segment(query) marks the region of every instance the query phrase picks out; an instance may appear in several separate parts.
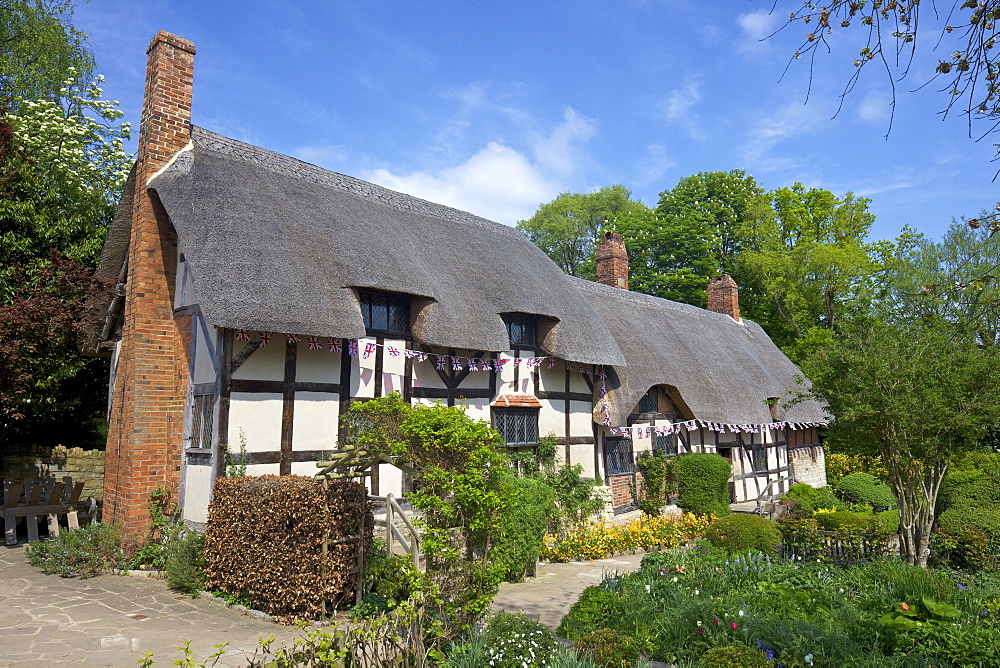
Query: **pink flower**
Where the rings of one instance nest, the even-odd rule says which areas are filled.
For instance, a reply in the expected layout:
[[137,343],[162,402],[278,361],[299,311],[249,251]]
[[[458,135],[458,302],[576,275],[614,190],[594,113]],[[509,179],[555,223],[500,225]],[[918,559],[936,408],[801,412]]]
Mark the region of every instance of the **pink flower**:
[[680,573],[684,573],[686,569],[686,567],[679,565],[675,565],[675,568],[676,572]]
[[735,631],[738,627],[737,623],[733,622],[732,624],[731,622],[731,628]]
[[704,629],[699,627],[699,628],[696,629],[696,633],[699,635],[703,635],[704,631]]
[[905,603],[901,603],[900,606],[899,606],[902,611],[907,611],[909,610],[909,606]]
[[720,623],[720,619],[718,617],[714,617],[713,619],[713,623],[718,624]]

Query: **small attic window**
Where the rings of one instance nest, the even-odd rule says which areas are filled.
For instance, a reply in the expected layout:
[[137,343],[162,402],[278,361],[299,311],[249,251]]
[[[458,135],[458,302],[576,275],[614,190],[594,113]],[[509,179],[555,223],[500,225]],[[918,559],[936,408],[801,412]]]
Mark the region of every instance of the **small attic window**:
[[404,295],[371,291],[359,291],[359,299],[367,333],[371,335],[386,335],[409,336],[409,298]]
[[537,319],[536,315],[521,313],[509,313],[501,315],[507,328],[511,348],[535,348],[537,345]]
[[657,387],[651,387],[648,391],[640,400],[635,413],[642,414],[653,414],[658,413],[659,403],[659,391]]

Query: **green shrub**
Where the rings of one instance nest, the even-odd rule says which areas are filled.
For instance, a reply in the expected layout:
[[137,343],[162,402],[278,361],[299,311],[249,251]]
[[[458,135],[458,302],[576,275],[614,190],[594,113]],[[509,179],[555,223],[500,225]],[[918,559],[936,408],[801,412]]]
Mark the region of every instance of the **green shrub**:
[[872,513],[860,513],[848,511],[818,512],[814,516],[820,530],[825,531],[851,532],[858,533],[873,533],[878,523],[876,516]]
[[594,490],[600,485],[595,479],[582,476],[582,466],[578,464],[557,467],[545,467],[536,475],[540,480],[554,490],[556,509],[549,519],[548,534],[564,535],[586,521],[592,515],[600,510],[604,500]]
[[604,628],[607,622],[617,614],[620,602],[620,597],[614,593],[608,591],[599,586],[588,586],[581,594],[579,599],[574,603],[569,612],[562,620],[556,632],[561,637],[571,640],[575,640],[590,632]]
[[744,646],[724,646],[711,649],[703,656],[699,664],[702,668],[770,668],[774,665],[761,650]]
[[798,518],[804,518],[809,516],[818,509],[833,509],[837,507],[839,501],[830,487],[816,488],[804,483],[797,483],[791,486],[781,501],[787,505],[794,506],[786,502],[790,499],[795,502],[793,514]]
[[637,456],[636,465],[643,477],[642,483],[643,497],[639,505],[642,512],[651,517],[659,516],[662,507],[668,498],[676,494],[677,483],[676,476],[676,460],[673,456],[656,455],[649,451],[644,451]]
[[691,453],[676,458],[676,472],[678,483],[678,505],[687,512],[702,514],[710,514],[720,517],[732,513],[729,504],[729,479],[732,473],[732,467],[728,461],[716,454]]
[[356,614],[367,616],[371,613],[380,613],[394,608],[400,603],[410,598],[421,586],[421,573],[413,567],[411,555],[387,555],[384,541],[375,539],[366,560],[364,586],[363,607],[354,609]]
[[206,577],[205,571],[206,565],[204,555],[205,535],[197,531],[187,531],[167,545],[165,567],[168,583],[171,589],[195,595],[204,588]]
[[517,491],[517,498],[504,515],[500,523],[498,544],[494,547],[496,559],[504,565],[503,578],[509,582],[519,582],[527,575],[533,575],[535,565],[542,549],[544,536],[550,518],[555,510],[554,501],[554,490],[542,481],[528,478],[514,479],[513,484]]
[[888,510],[896,507],[896,502],[888,485],[887,485],[868,473],[857,472],[844,477],[835,485],[834,490],[838,498],[849,503],[857,503],[869,505],[876,511]]
[[933,536],[932,545],[938,559],[950,566],[972,571],[991,569],[997,565],[998,551],[1000,544],[1000,511],[973,506],[951,507],[937,517],[937,526]]
[[888,472],[880,456],[855,455],[827,452],[825,456],[826,471],[828,484],[835,485],[843,478],[852,473],[863,472],[873,475],[883,482],[889,482]]
[[550,656],[561,646],[552,631],[542,624],[529,618],[522,613],[512,614],[501,612],[489,619],[482,632],[484,643],[484,664],[500,668],[524,668],[547,665]]
[[107,572],[126,570],[131,556],[122,546],[122,537],[117,525],[94,523],[78,529],[61,532],[59,536],[29,543],[26,549],[26,555],[30,564],[41,569],[47,574],[58,574],[64,577],[73,577],[86,578]]
[[714,546],[724,549],[731,553],[752,550],[768,555],[776,555],[776,546],[782,543],[781,533],[777,523],[761,516],[743,513],[738,513],[717,520],[711,524],[705,534],[705,538]]
[[634,638],[612,629],[600,629],[580,637],[574,645],[579,649],[589,653],[597,664],[605,668],[630,668],[634,666],[640,655],[640,643]]

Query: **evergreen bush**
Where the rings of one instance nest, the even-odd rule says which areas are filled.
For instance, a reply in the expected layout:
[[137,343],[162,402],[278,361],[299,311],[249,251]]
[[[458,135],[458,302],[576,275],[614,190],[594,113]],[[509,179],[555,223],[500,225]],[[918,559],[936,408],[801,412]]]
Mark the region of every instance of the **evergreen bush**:
[[620,596],[599,586],[589,586],[581,593],[580,597],[561,622],[556,632],[558,636],[572,640],[576,640],[589,633],[604,628],[606,624],[618,614],[620,605]]
[[711,524],[705,534],[705,538],[714,546],[724,549],[731,553],[751,550],[774,556],[777,552],[776,547],[782,543],[782,537],[777,523],[761,516],[743,513],[737,513],[717,520]]
[[704,668],[770,668],[775,664],[767,658],[764,652],[754,648],[743,646],[725,646],[714,648],[705,653],[699,665]]
[[[833,509],[837,507],[839,501],[830,487],[823,487],[817,488],[804,483],[796,483],[790,487],[786,494],[781,500],[793,510],[792,514],[799,518],[809,517],[818,509]],[[789,499],[795,503],[788,503]]]
[[29,563],[47,574],[58,574],[64,577],[78,577],[83,579],[107,572],[126,570],[131,556],[123,546],[122,536],[117,525],[94,522],[82,528],[61,532],[59,536],[29,543],[25,549]]
[[729,504],[729,479],[732,474],[732,467],[726,459],[716,454],[690,453],[677,458],[676,467],[679,495],[677,504],[687,512],[714,515],[718,517],[729,515],[731,511]]
[[500,521],[498,544],[494,547],[496,559],[504,564],[504,580],[510,582],[519,582],[527,575],[533,575],[536,563],[543,548],[545,532],[549,521],[555,510],[554,500],[555,494],[553,489],[540,480],[528,478],[520,478],[511,482],[516,490],[516,499]]
[[873,476],[862,472],[856,472],[844,477],[835,485],[834,489],[836,496],[845,502],[865,504],[870,506],[877,511],[891,510],[897,506],[890,487]]
[[205,572],[206,564],[204,555],[205,535],[197,531],[186,531],[180,536],[171,541],[166,548],[165,568],[169,588],[196,596],[204,587],[206,578]]
[[637,639],[615,630],[609,629],[600,629],[580,637],[574,645],[579,649],[590,654],[597,664],[605,668],[632,668],[640,657],[640,644]]

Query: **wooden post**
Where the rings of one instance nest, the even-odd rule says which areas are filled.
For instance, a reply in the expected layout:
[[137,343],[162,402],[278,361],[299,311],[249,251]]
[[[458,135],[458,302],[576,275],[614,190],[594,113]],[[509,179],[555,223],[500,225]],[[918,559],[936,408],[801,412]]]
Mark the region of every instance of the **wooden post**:
[[365,521],[367,513],[367,494],[365,493],[362,485],[361,497],[359,511],[359,534],[357,544],[357,565],[356,604],[360,604],[362,599],[363,593],[365,562],[365,548],[364,539],[366,531],[365,526]]
[[392,528],[394,519],[393,516],[393,505],[392,501],[393,497],[392,493],[386,493],[386,533],[385,531],[386,552],[387,556],[391,556],[392,552],[391,548],[393,539]]

